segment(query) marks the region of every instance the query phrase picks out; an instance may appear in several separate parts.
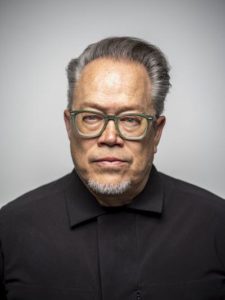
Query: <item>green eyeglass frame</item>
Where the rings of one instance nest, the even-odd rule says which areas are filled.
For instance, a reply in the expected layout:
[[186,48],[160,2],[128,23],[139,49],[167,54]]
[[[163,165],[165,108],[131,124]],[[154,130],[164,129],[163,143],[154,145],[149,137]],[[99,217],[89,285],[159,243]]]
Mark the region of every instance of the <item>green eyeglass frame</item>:
[[[130,113],[124,114],[120,116],[114,115],[109,115],[89,110],[71,110],[70,113],[71,119],[75,128],[79,135],[80,135],[84,138],[95,138],[101,136],[105,129],[106,129],[107,125],[110,120],[114,121],[115,127],[117,131],[117,132],[122,139],[129,140],[140,140],[144,138],[145,137],[149,127],[149,123],[151,122],[153,123],[157,120],[157,116],[148,115],[143,113]],[[104,124],[102,128],[97,134],[89,135],[84,134],[78,130],[75,120],[76,116],[80,113],[90,113],[94,114],[99,115],[104,119]],[[125,116],[137,116],[145,118],[148,122],[146,128],[144,132],[141,136],[137,137],[127,137],[123,134],[120,131],[118,123],[120,119],[124,117]]]

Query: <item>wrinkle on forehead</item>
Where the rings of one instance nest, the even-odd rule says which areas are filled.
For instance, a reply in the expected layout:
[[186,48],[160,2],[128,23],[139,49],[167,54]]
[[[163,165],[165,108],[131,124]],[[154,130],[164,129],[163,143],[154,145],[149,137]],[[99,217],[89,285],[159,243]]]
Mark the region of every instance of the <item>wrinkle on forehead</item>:
[[115,98],[119,98],[124,101],[129,98],[131,102],[133,99],[146,100],[150,101],[151,89],[151,83],[146,70],[141,64],[134,62],[123,60],[115,60],[107,58],[100,58],[102,59],[97,59],[88,64],[84,69],[77,84],[75,91],[75,99],[93,100],[89,98],[94,96],[96,100],[107,99],[113,102]]

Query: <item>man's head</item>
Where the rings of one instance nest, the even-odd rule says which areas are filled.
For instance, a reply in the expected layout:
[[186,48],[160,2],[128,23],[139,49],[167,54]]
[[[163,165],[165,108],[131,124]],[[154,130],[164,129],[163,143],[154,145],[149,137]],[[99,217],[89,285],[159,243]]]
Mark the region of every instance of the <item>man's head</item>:
[[65,120],[71,147],[71,151],[75,167],[80,177],[101,204],[112,206],[122,205],[131,201],[136,195],[142,191],[147,181],[152,165],[154,154],[157,148],[165,121],[164,117],[160,116],[163,109],[165,98],[169,88],[168,66],[165,58],[159,49],[140,40],[127,37],[106,39],[91,45],[83,52],[79,58],[71,61],[68,67],[69,90],[68,95],[68,108],[65,112]]

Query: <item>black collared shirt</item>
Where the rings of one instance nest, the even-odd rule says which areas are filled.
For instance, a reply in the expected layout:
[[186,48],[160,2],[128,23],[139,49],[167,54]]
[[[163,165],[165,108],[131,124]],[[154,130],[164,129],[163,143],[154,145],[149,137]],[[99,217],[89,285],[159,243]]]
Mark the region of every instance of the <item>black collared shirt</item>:
[[31,192],[4,206],[0,213],[0,291],[0,299],[17,300],[148,300],[190,300],[225,299],[225,202],[218,197],[201,189],[157,172],[153,166],[147,185],[143,192],[137,196],[131,204],[121,208],[105,208],[99,205],[80,180],[74,171],[65,177]]

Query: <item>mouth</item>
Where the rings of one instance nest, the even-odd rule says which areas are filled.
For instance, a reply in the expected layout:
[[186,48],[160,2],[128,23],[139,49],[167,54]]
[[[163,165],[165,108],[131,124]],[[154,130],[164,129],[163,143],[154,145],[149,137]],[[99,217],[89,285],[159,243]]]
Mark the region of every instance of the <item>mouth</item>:
[[110,156],[106,157],[100,158],[94,160],[93,163],[94,163],[100,166],[113,167],[121,167],[126,164],[128,164],[128,161],[123,159],[122,159],[115,157]]

